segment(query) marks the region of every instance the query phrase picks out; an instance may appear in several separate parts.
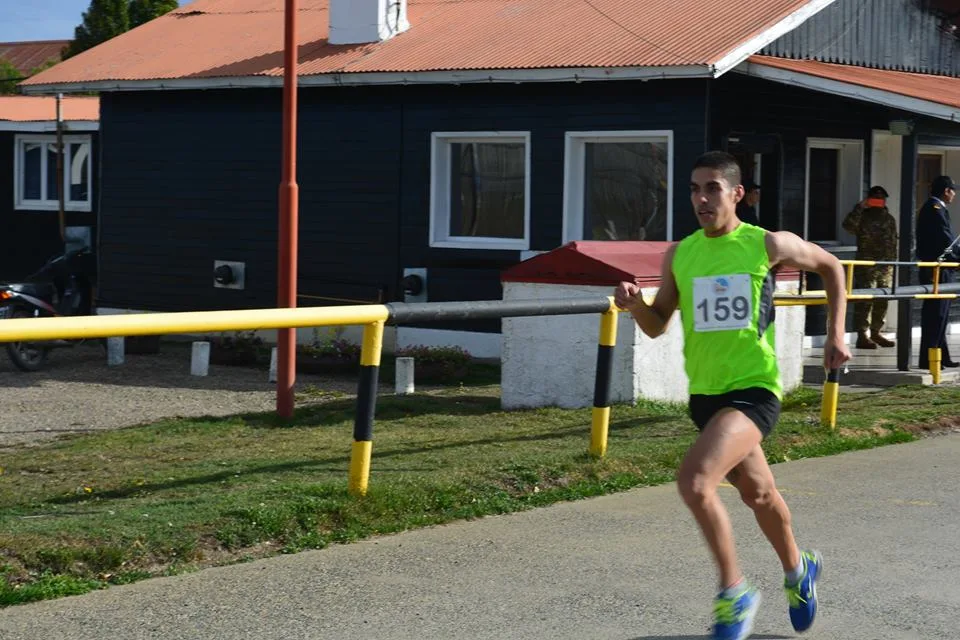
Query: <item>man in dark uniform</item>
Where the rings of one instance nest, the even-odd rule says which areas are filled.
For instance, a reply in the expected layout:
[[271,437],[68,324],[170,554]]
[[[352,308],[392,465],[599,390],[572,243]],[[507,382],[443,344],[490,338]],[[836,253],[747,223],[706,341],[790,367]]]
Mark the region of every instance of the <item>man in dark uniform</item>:
[[[947,207],[953,200],[956,194],[954,182],[947,176],[937,176],[931,184],[931,196],[919,211],[917,218],[917,261],[936,262],[954,239]],[[921,322],[922,330],[918,365],[920,369],[929,369],[928,348],[941,348],[942,367],[959,367],[960,363],[955,362],[950,359],[946,338],[946,328],[949,321],[950,299],[945,299],[924,300],[922,307]],[[933,284],[933,268],[919,268],[919,279],[921,284]],[[954,275],[951,269],[941,269],[939,283],[954,282]],[[945,258],[949,261],[957,261],[960,257],[960,250],[955,246]]]
[[736,216],[743,222],[750,224],[759,226],[759,220],[756,211],[756,206],[759,202],[760,198],[760,185],[755,183],[752,179],[747,178],[743,180],[743,185],[745,193],[743,198],[738,203],[736,207]]

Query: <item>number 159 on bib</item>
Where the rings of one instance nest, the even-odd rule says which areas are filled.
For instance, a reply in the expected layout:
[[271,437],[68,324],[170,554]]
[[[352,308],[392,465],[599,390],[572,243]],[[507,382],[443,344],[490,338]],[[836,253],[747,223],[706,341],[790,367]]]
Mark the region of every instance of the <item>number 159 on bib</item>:
[[735,274],[735,275],[694,278],[694,329],[699,332],[745,329],[750,326],[752,318],[752,288],[749,274]]

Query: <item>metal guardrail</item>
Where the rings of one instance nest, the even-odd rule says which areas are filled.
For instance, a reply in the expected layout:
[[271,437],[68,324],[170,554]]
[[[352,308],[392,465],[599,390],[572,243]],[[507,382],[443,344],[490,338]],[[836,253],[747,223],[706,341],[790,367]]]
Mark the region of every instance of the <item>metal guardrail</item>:
[[[0,322],[0,342],[43,341],[48,340],[275,329],[328,326],[361,325],[364,329],[348,490],[356,496],[367,492],[372,450],[372,440],[384,325],[419,322],[445,322],[492,318],[587,314],[601,314],[589,453],[600,458],[606,453],[610,413],[613,358],[619,309],[610,297],[597,296],[572,299],[495,300],[470,302],[404,303],[317,307],[42,318],[8,319]],[[847,300],[955,298],[960,293],[960,283],[952,284],[879,289],[847,290]],[[821,420],[824,425],[835,428],[840,370],[828,371],[823,394]],[[808,291],[801,294],[776,295],[774,303],[779,306],[816,305],[827,303],[825,292]],[[864,261],[845,261],[850,267],[878,265],[882,263]],[[959,263],[930,263],[935,268]],[[939,362],[939,355],[931,353],[930,363]],[[938,366],[933,381],[940,382]],[[928,263],[908,263],[923,266]]]
[[355,495],[365,495],[367,491],[372,451],[372,439],[384,328],[386,323],[443,322],[491,318],[602,313],[601,345],[599,349],[594,412],[590,451],[599,457],[605,454],[610,411],[610,380],[612,376],[612,353],[615,342],[617,310],[611,297],[596,298],[434,303],[404,303],[285,309],[270,309],[11,319],[0,322],[0,342],[15,342],[166,334],[277,329],[326,326],[360,325],[364,327],[348,490]]

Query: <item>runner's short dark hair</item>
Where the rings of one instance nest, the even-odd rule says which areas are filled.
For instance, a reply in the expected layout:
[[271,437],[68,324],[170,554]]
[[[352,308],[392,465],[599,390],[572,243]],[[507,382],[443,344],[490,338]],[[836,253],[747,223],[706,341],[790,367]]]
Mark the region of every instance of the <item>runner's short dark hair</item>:
[[721,151],[710,151],[699,156],[695,162],[693,169],[704,168],[713,169],[721,172],[732,187],[741,184],[741,171],[738,162],[731,154]]

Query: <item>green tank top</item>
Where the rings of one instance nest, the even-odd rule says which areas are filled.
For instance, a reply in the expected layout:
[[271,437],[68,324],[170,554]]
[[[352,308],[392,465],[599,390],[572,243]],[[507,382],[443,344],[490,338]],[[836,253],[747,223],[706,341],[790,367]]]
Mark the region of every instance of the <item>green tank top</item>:
[[775,284],[765,244],[765,229],[742,222],[729,234],[711,238],[700,230],[682,240],[675,251],[672,270],[679,292],[679,303],[684,335],[684,356],[690,394],[721,394],[736,390],[757,387],[766,388],[782,400],[782,384],[775,349],[773,292]]

